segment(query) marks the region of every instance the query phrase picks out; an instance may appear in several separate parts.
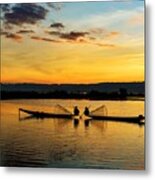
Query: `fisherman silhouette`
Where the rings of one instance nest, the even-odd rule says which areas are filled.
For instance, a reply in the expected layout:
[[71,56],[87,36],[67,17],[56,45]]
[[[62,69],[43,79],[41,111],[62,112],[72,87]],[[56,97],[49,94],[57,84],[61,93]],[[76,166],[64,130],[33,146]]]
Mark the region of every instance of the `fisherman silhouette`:
[[86,107],[85,106],[84,115],[88,116],[89,114],[89,109],[90,108]]
[[75,106],[74,109],[74,115],[79,115],[80,112],[77,106]]

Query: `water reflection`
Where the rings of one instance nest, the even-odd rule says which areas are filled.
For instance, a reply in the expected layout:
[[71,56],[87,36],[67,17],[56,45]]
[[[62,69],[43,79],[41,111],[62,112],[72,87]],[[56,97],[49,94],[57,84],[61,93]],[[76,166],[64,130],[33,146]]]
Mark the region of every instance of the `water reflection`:
[[[74,118],[73,120],[73,124],[76,129],[79,125],[80,121],[84,121],[83,122],[85,126],[85,127],[89,127],[89,125],[92,121],[94,125],[96,121],[97,122],[101,123],[102,122],[103,122],[102,125],[102,126],[106,124],[107,124],[108,121],[117,122],[115,123],[119,122],[133,124],[139,125],[137,126],[142,127],[145,125],[145,120],[143,121],[138,122],[130,121],[132,122],[126,121],[106,120],[102,120],[90,119],[92,118],[88,119],[82,119],[81,117],[79,118]],[[62,124],[62,120],[64,122],[69,121],[69,119],[59,118],[58,119],[56,118],[42,118],[31,115],[31,116],[20,117],[19,115],[19,121],[32,120],[44,120],[49,119],[47,120],[51,119],[49,120],[53,119],[55,120],[57,119],[59,123],[60,121]],[[72,120],[71,118],[70,120]],[[96,123],[97,124],[99,124],[97,123]]]
[[92,123],[91,121],[92,125],[96,127],[97,129],[103,133],[105,132],[108,127],[108,121],[92,121]]
[[85,120],[84,119],[84,123],[85,127],[89,127],[90,121],[89,119]]
[[[76,167],[87,168],[89,167],[94,168],[127,169],[144,169],[144,126],[138,126],[137,124],[129,123],[106,121],[99,121],[83,119],[73,120],[75,119],[59,119],[51,118],[37,119],[33,117],[26,117],[18,118],[18,108],[23,107],[29,109],[42,109],[46,111],[51,109],[51,104],[61,103],[56,100],[54,102],[50,100],[44,101],[43,105],[39,105],[39,101],[33,99],[31,103],[25,100],[20,100],[18,101],[3,101],[1,107],[1,135],[0,139],[1,153],[1,165],[6,166],[18,166],[41,167],[67,167],[78,168]],[[121,112],[120,108],[123,106],[125,110],[121,113],[126,117],[129,113],[129,109],[135,113],[133,114],[139,114],[143,112],[143,102],[103,102],[108,104],[111,108],[111,114],[117,114]],[[68,104],[73,107],[73,104],[78,104],[81,110],[89,103],[84,101],[68,102],[62,99],[62,104],[67,106]],[[92,101],[91,103],[97,107],[101,102]]]
[[77,128],[79,126],[79,122],[80,120],[76,118],[75,117],[73,121],[74,127],[75,128]]
[[36,117],[32,116],[21,117],[19,114],[19,121],[20,121],[30,120],[37,119]]

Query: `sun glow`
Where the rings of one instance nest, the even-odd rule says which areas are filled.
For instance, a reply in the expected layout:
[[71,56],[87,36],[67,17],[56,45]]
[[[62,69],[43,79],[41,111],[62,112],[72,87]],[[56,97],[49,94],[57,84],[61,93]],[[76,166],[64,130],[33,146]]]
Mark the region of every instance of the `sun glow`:
[[[16,18],[17,12],[15,11],[13,15],[14,19],[7,19],[8,25],[13,25],[11,32],[3,26],[3,32],[1,32],[1,82],[27,82],[50,83],[84,83],[107,82],[119,82],[144,81],[144,11],[142,7],[142,2],[138,2],[135,4],[124,2],[120,2],[118,7],[111,8],[114,2],[108,2],[105,6],[104,2],[100,3],[93,7],[93,3],[83,4],[83,9],[85,5],[87,8],[85,12],[81,12],[81,19],[74,14],[75,9],[80,11],[80,3],[76,6],[68,4],[61,9],[61,13],[59,12],[53,12],[57,20],[58,14],[59,13],[59,21],[50,25],[50,18],[54,16],[51,11],[46,15],[46,8],[44,4],[42,6],[43,15],[42,20],[35,21],[30,13],[30,19],[24,19]],[[68,17],[68,9],[73,16]],[[103,12],[104,8],[108,7],[108,11]],[[25,29],[24,23],[26,23],[28,29]],[[119,9],[121,6],[121,12]],[[107,18],[109,19],[107,23]]]

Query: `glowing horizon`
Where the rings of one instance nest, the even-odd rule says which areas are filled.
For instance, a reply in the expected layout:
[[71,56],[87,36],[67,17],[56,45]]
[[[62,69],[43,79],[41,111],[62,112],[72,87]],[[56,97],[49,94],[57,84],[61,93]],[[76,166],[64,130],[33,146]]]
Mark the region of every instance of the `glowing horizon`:
[[[13,4],[3,7],[2,15],[3,15],[1,34],[1,82],[4,83],[54,83],[58,84],[69,83],[82,84],[105,82],[144,82],[144,74],[144,1],[137,1],[105,2],[85,2],[63,3],[37,3],[22,5],[24,4]],[[19,12],[22,16],[17,16]],[[26,10],[28,9],[32,10],[32,12]]]

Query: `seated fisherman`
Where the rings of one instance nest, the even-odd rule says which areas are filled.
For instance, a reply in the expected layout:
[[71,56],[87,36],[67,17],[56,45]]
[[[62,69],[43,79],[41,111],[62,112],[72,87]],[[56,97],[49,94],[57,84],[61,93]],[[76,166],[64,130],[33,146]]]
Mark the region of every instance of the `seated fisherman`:
[[89,116],[89,112],[90,114],[89,110],[89,109],[90,108],[86,107],[85,106],[84,115]]
[[74,109],[74,115],[79,115],[80,112],[77,106],[75,106]]

